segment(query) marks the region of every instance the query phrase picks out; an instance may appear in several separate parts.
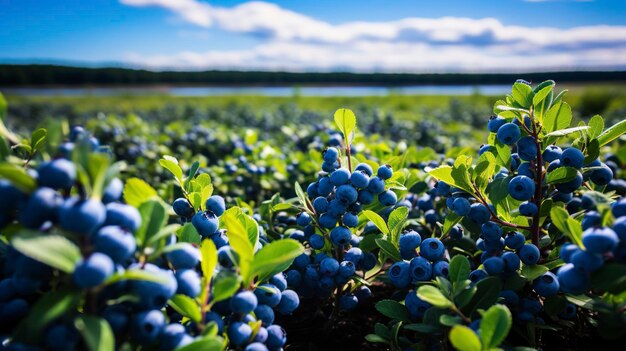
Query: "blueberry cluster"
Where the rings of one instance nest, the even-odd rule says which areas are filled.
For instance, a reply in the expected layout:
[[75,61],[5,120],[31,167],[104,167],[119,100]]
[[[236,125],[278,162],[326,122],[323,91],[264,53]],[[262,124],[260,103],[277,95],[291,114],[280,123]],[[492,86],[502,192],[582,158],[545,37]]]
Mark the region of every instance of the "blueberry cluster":
[[438,276],[447,277],[448,273],[448,263],[445,258],[446,249],[443,243],[437,238],[427,238],[422,241],[420,234],[413,230],[401,234],[399,241],[400,252],[403,260],[394,263],[387,271],[387,275],[391,283],[398,288],[406,288],[410,285],[418,282],[429,281]]
[[[288,286],[292,288],[303,298],[328,298],[337,288],[342,289],[348,283],[358,270],[368,271],[376,265],[376,257],[371,254],[365,254],[357,247],[353,247],[345,252],[344,258],[341,262],[323,252],[318,252],[313,255],[303,253],[295,259],[290,269],[285,272],[285,276]],[[359,302],[367,301],[371,295],[371,291],[365,286],[361,286],[354,291],[342,295],[339,302],[339,308],[347,311],[355,309]]]
[[557,272],[558,282],[563,292],[578,294],[584,293],[590,289],[590,282],[591,274],[601,268],[608,259],[622,262],[626,261],[626,198],[613,203],[611,210],[615,220],[612,227],[602,226],[602,217],[595,211],[588,212],[583,219],[583,233],[582,240],[583,248],[571,243],[564,244],[560,250],[560,257],[566,264],[560,267]]

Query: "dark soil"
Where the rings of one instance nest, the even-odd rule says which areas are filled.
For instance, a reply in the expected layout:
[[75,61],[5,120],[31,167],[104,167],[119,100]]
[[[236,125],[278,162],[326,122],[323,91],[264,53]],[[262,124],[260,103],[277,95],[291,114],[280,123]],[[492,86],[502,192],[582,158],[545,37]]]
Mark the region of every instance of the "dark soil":
[[384,344],[373,344],[365,341],[365,336],[374,332],[374,326],[377,322],[385,323],[389,320],[373,307],[379,296],[390,296],[390,291],[383,286],[370,286],[373,295],[368,302],[359,305],[356,310],[348,312],[341,312],[334,321],[330,321],[332,310],[332,305],[329,300],[303,300],[300,307],[292,316],[277,316],[276,323],[282,326],[287,332],[288,342],[285,351],[321,351],[348,350],[379,351],[385,349]]

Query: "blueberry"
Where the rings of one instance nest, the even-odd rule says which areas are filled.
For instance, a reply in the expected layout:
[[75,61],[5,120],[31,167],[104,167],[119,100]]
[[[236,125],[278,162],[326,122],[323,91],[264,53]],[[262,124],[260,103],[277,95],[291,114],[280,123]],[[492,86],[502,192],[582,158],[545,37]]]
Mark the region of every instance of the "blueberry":
[[518,294],[514,291],[510,290],[502,290],[499,295],[504,301],[503,301],[507,306],[512,307],[516,307],[519,303],[519,298]]
[[548,163],[552,162],[556,160],[560,160],[562,153],[562,151],[560,147],[554,145],[551,145],[547,146],[542,155],[543,161]]
[[323,213],[327,211],[328,205],[328,201],[323,197],[317,197],[313,202],[313,206],[314,210],[318,213]]
[[339,301],[339,308],[342,310],[347,311],[351,311],[355,309],[358,305],[358,300],[356,296],[352,294],[348,294],[341,296],[341,297]]
[[330,258],[326,258],[321,261],[319,270],[321,275],[322,274],[328,276],[333,276],[337,274],[339,270],[339,263],[336,259],[329,257]]
[[577,172],[576,176],[571,180],[567,182],[561,183],[556,184],[556,189],[561,192],[564,193],[570,193],[576,190],[582,185],[583,181],[583,177],[581,173]]
[[417,292],[414,290],[410,290],[407,294],[405,298],[405,305],[411,317],[416,318],[422,318],[427,310],[432,306],[430,304],[422,300],[417,296]]
[[607,227],[601,228],[589,228],[583,232],[582,241],[587,251],[591,253],[601,254],[606,253],[613,250],[617,246],[619,239],[616,233],[611,229]]
[[363,258],[361,262],[361,266],[364,271],[368,271],[374,268],[378,262],[376,255],[370,252],[363,254]]
[[164,281],[162,282],[156,282],[144,280],[134,280],[129,282],[130,289],[133,295],[138,296],[137,306],[143,309],[159,309],[164,307],[167,302],[177,291],[177,281],[172,271],[163,270],[152,264],[147,264],[143,267],[145,271],[158,277]]
[[499,225],[494,222],[490,221],[483,224],[482,223],[481,229],[481,233],[483,237],[486,241],[495,241],[499,240],[502,236],[502,230]]
[[323,236],[319,234],[313,234],[309,239],[309,243],[311,247],[312,248],[318,250],[322,249],[325,245],[325,240]]
[[584,230],[586,230],[592,227],[600,226],[602,222],[602,218],[600,214],[598,212],[594,211],[590,211],[585,214],[581,223],[583,231]]
[[559,253],[560,258],[566,263],[570,263],[572,255],[578,251],[580,251],[580,248],[576,245],[570,243],[566,243],[561,246]]
[[488,130],[492,133],[497,133],[498,129],[503,125],[506,123],[506,119],[502,117],[498,116],[493,116],[489,119],[488,124]]
[[62,228],[68,231],[84,235],[92,233],[106,221],[106,210],[104,205],[99,201],[91,199],[83,200],[79,200],[76,198],[67,199],[59,210],[59,221]]
[[165,351],[171,351],[179,347],[181,347],[189,343],[193,340],[186,332],[185,327],[181,324],[177,323],[173,323],[165,326],[162,330],[158,338],[160,346],[160,350]]
[[587,251],[580,250],[572,254],[570,262],[575,265],[574,266],[583,270],[587,272],[593,272],[601,268],[604,263],[603,257],[601,255],[592,253]]
[[503,273],[505,267],[505,263],[502,258],[498,257],[491,257],[486,259],[483,263],[484,269],[489,275],[498,275],[502,273]]
[[198,211],[192,218],[192,223],[195,228],[201,236],[210,236],[218,230],[219,224],[219,218],[210,212]]
[[357,227],[358,223],[358,216],[353,213],[349,212],[348,212],[344,214],[342,218],[342,222],[345,226],[350,227]]
[[535,245],[531,244],[524,244],[519,250],[518,256],[519,255],[522,262],[526,265],[534,265],[539,261],[540,255],[539,249]]
[[488,275],[486,271],[479,269],[477,270],[475,270],[470,273],[469,278],[471,282],[475,283],[487,277]]
[[63,203],[62,197],[54,190],[50,188],[42,187],[33,192],[26,204],[21,210],[19,216],[20,223],[25,227],[33,229],[39,229],[46,221],[55,221],[57,217],[58,211]]
[[74,350],[80,340],[78,333],[75,329],[70,328],[67,326],[62,324],[58,324],[50,328],[46,334],[45,338],[46,344],[50,350],[59,351]]
[[177,198],[173,203],[172,205],[174,212],[178,215],[182,217],[190,217],[194,214],[194,210],[190,203],[184,198]]
[[[226,245],[218,249],[218,261],[221,266],[226,268],[230,268],[234,266],[238,261],[238,255],[231,246]],[[182,264],[190,268],[192,268],[188,266],[193,262],[187,261],[183,261]],[[185,260],[191,257],[185,254],[183,258]]]
[[231,298],[230,303],[230,307],[233,312],[243,314],[247,314],[253,311],[256,307],[258,302],[257,298],[254,293],[248,291],[244,291],[236,294]]
[[75,166],[72,162],[65,159],[58,159],[44,163],[38,168],[38,183],[40,186],[47,187],[54,189],[67,189],[71,188],[75,181],[77,172]]
[[357,188],[363,189],[368,187],[370,180],[370,179],[366,172],[362,171],[356,171],[351,174],[350,180],[353,186]]
[[343,277],[348,278],[352,277],[355,273],[356,269],[355,264],[351,261],[342,261],[339,268],[339,275]]
[[596,184],[601,186],[606,185],[613,179],[613,171],[608,166],[604,165],[598,169],[591,172],[590,178],[592,182]]
[[502,254],[501,257],[504,263],[504,267],[506,271],[511,272],[517,271],[520,267],[521,265],[521,261],[518,255],[513,252],[507,251]]
[[393,174],[393,171],[391,166],[387,164],[388,165],[382,165],[378,168],[377,173],[378,177],[384,180],[391,178]]
[[560,267],[557,273],[558,280],[562,291],[568,293],[579,294],[583,293],[589,289],[589,278],[586,272],[581,268],[575,267],[573,264],[569,263]]
[[117,226],[104,226],[95,235],[94,242],[96,251],[106,254],[116,263],[122,263],[132,257],[137,247],[135,237],[130,233]]
[[354,187],[350,185],[345,184],[340,186],[339,186],[336,191],[336,198],[338,199],[345,204],[351,204],[357,201],[358,196],[358,192],[357,191]]
[[410,262],[410,266],[411,278],[415,281],[427,281],[431,279],[432,273],[432,266],[430,262],[426,259],[422,257],[414,257]]
[[224,327],[224,320],[223,320],[221,315],[213,311],[208,311],[205,315],[205,320],[207,324],[212,322],[216,325],[218,330],[218,334],[222,334]]
[[530,162],[525,162],[520,164],[517,170],[518,174],[519,175],[523,175],[528,177],[532,179],[534,179],[535,175],[535,171]]
[[517,143],[517,151],[520,158],[525,161],[531,161],[537,158],[538,149],[536,144],[534,138],[530,136],[527,136],[520,139]]
[[331,173],[329,177],[331,183],[335,186],[340,186],[346,184],[349,180],[351,175],[350,173],[347,169],[343,168],[339,168]]
[[283,291],[287,288],[287,282],[285,277],[283,273],[281,272],[276,274],[269,279],[269,284],[272,284],[282,292]]
[[504,123],[498,130],[496,135],[498,140],[502,143],[506,145],[511,145],[517,142],[521,138],[521,133],[520,129],[516,124],[512,123]]
[[393,191],[389,190],[383,192],[378,195],[378,199],[380,203],[384,206],[392,206],[396,204],[397,200],[397,196]]
[[616,219],[613,224],[613,229],[616,234],[621,242],[626,242],[626,216],[623,216]]
[[331,163],[333,163],[337,161],[339,154],[338,150],[334,147],[330,147],[324,151],[323,156],[324,162]]
[[319,221],[320,226],[327,229],[334,229],[337,224],[337,217],[334,216],[328,213],[325,213],[320,216]]
[[522,216],[532,217],[533,216],[537,213],[538,209],[537,205],[532,202],[526,201],[522,203],[521,203],[519,207],[519,211]]
[[254,342],[247,345],[244,351],[268,351],[269,349],[261,342]]
[[149,310],[151,311],[140,312],[133,315],[131,323],[131,336],[136,341],[145,344],[151,343],[155,341],[165,326],[166,320],[162,312],[158,310]]
[[426,238],[420,245],[420,255],[430,261],[435,261],[442,257],[445,251],[445,247],[439,239],[435,238]]
[[174,250],[167,252],[166,256],[168,260],[172,265],[176,269],[192,269],[196,267],[200,261],[200,251],[195,247],[191,244],[187,243],[179,243]]
[[368,190],[361,190],[360,192],[359,190],[358,201],[361,203],[365,205],[370,204],[374,201],[375,195],[371,192]]
[[[373,173],[373,170],[371,166],[366,163],[361,163],[356,166],[355,171],[362,171],[366,173],[367,175],[371,177]],[[377,175],[385,180],[386,178],[380,176],[380,174]],[[390,167],[389,165],[389,169],[391,169]]]
[[346,252],[344,256],[344,260],[353,262],[354,266],[358,266],[364,258],[365,257],[362,250],[360,248],[354,247],[352,248],[351,248],[347,251]]
[[138,210],[134,207],[125,204],[117,203],[110,203],[106,205],[106,216],[105,225],[116,225],[121,227],[133,233],[137,231],[141,225],[142,220],[141,215]]
[[297,223],[299,226],[304,227],[311,223],[311,218],[309,214],[305,212],[301,212],[297,217]]
[[377,195],[381,193],[385,190],[385,181],[381,178],[377,176],[376,176],[369,179],[369,184],[368,182],[367,190],[371,193]]
[[177,292],[179,294],[185,295],[193,298],[198,296],[200,293],[201,285],[201,281],[200,277],[197,272],[191,269],[181,269],[177,270],[175,275],[178,287]]
[[416,231],[412,230],[411,231],[401,234],[399,241],[399,248],[404,260],[405,259],[410,259],[416,256],[416,250],[419,246],[421,242],[421,237]]
[[490,220],[491,215],[487,207],[480,203],[475,203],[470,206],[470,211],[467,216],[475,223],[480,224],[482,224]]
[[521,201],[525,201],[530,199],[534,195],[535,189],[535,185],[532,179],[525,176],[519,175],[512,178],[508,186],[508,190],[510,195],[515,199]]
[[460,197],[453,200],[453,206],[452,210],[459,216],[464,216],[468,215],[471,209],[471,206],[469,202],[466,198]]
[[73,280],[79,288],[91,288],[101,284],[114,273],[114,263],[107,255],[96,252],[84,260],[78,263],[73,273]]
[[339,226],[340,227],[336,227],[331,231],[330,235],[330,239],[333,244],[337,246],[343,246],[349,243],[350,240],[352,235],[351,231],[347,227]]
[[448,276],[449,268],[449,263],[445,261],[438,261],[432,265],[433,271],[433,276],[438,277],[436,276],[446,277]]
[[231,343],[236,347],[245,345],[251,338],[253,333],[252,329],[248,324],[240,322],[232,322],[228,327],[228,337]]
[[218,195],[213,195],[206,200],[206,205],[205,203],[206,210],[211,212],[216,215],[215,216],[219,217],[220,216],[224,213],[226,208],[224,198]]
[[276,308],[279,313],[283,315],[288,315],[292,313],[296,310],[300,303],[298,295],[294,290],[287,289],[282,292],[280,301]]
[[395,262],[388,270],[387,274],[390,281],[395,287],[400,288],[406,288],[410,284],[411,280],[411,276],[412,274],[409,263],[404,261]]
[[455,240],[459,240],[462,239],[463,235],[463,227],[459,226],[460,225],[455,225],[450,229],[449,234],[450,237]]
[[615,218],[626,216],[626,198],[622,198],[615,202],[611,205],[611,209],[612,213]]
[[574,147],[570,147],[562,151],[560,159],[562,165],[571,167],[579,169],[583,167],[584,161],[584,154],[578,149]]
[[267,327],[268,337],[266,343],[265,343],[268,348],[272,350],[277,350],[282,349],[286,342],[286,333],[284,329],[277,325],[272,325]]
[[274,310],[269,306],[264,304],[260,304],[255,308],[254,313],[257,319],[258,320],[262,321],[262,325],[266,327],[273,324],[275,317]]
[[329,177],[322,177],[318,182],[318,193],[322,196],[328,196],[334,189],[334,187]]

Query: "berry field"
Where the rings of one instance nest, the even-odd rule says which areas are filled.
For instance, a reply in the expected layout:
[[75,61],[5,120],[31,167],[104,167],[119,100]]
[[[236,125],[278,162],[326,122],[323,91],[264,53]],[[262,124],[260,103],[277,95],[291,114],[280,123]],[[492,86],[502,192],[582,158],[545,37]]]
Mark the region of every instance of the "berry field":
[[0,350],[178,350],[182,351],[347,350],[557,350],[617,348],[626,340],[626,98],[622,87],[603,91],[563,90],[550,80],[535,85],[518,79],[507,96],[397,96],[357,98],[291,98],[235,97],[172,99],[165,97],[0,97]]

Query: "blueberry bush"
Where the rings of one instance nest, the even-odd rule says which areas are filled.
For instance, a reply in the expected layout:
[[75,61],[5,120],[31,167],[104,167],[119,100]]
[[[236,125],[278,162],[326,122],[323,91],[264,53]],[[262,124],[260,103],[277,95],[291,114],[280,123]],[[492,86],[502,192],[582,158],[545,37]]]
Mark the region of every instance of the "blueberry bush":
[[[289,121],[289,113],[250,122],[242,117],[242,132],[219,124],[208,127],[191,113],[187,122],[163,116],[156,125],[134,115],[102,115],[80,127],[58,119],[41,122],[47,127],[5,126],[6,102],[0,99],[0,350],[297,350],[301,349],[432,350],[557,349],[594,348],[599,342],[618,345],[626,336],[626,155],[626,120],[607,126],[601,116],[577,119],[552,80],[534,86],[521,80],[514,83],[511,94],[495,102],[492,117],[467,121],[482,128],[483,146],[473,145],[473,137],[443,138],[432,132],[446,128],[423,124],[410,125],[389,119],[359,120],[351,109],[338,109],[331,120],[298,127],[298,120]],[[216,120],[225,119],[218,110],[212,112]]]

